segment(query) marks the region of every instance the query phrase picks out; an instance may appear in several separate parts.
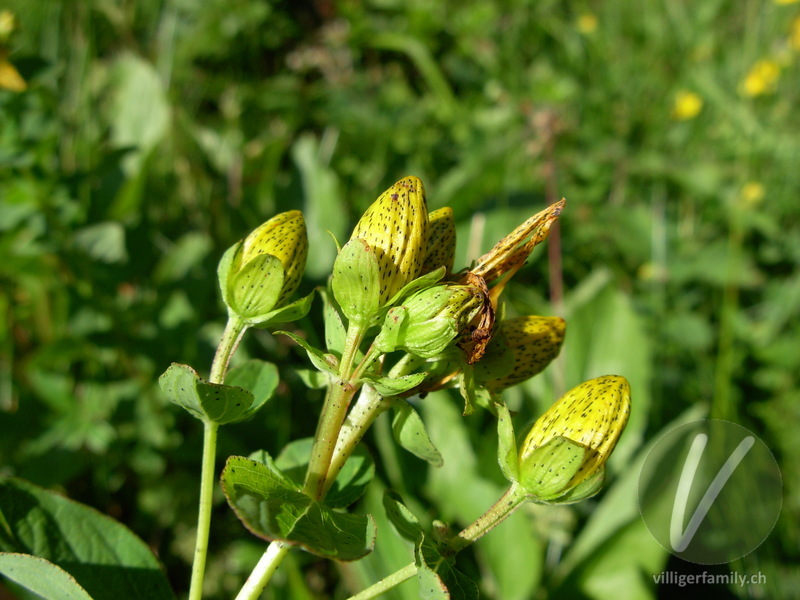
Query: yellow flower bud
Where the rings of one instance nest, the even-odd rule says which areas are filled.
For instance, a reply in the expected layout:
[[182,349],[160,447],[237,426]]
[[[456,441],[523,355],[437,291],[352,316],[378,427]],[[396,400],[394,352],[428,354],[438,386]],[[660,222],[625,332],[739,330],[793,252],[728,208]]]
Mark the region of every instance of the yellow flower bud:
[[541,372],[559,353],[565,336],[566,324],[562,317],[524,316],[501,321],[497,326],[484,355],[474,366],[475,380],[491,391],[498,392],[528,379]]
[[384,192],[366,211],[357,224],[351,236],[365,241],[374,252],[378,262],[380,287],[378,303],[382,306],[402,288],[421,274],[428,235],[428,215],[424,188],[422,183],[417,177],[409,176],[400,180]]
[[292,210],[277,215],[266,222],[249,234],[243,243],[241,251],[239,264],[244,265],[260,254],[269,254],[276,257],[283,264],[284,274],[283,284],[276,305],[280,306],[297,288],[303,276],[308,252],[308,242],[305,222],[302,213],[298,210]]
[[288,298],[298,287],[304,271],[308,249],[308,243],[305,223],[301,211],[293,210],[275,216],[253,231],[246,239],[230,248],[220,263],[219,276],[225,302],[237,315],[253,324],[262,322],[270,312],[285,305]]
[[421,274],[429,273],[445,265],[447,273],[451,273],[454,264],[456,237],[455,226],[453,211],[450,207],[444,207],[429,213],[429,221],[426,251]]
[[[608,375],[587,381],[570,390],[535,422],[519,451],[520,482],[529,493],[544,500],[556,500],[567,495],[579,485],[590,495],[599,490],[604,466],[627,423],[630,409],[630,388],[626,379],[620,376]],[[584,494],[579,498],[570,497],[571,502],[588,496]]]

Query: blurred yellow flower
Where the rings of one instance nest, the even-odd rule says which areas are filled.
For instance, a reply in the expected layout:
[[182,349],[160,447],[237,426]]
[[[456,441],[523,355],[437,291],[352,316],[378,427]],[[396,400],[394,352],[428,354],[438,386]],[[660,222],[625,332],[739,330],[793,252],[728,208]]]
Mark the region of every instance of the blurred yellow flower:
[[679,90],[675,96],[673,107],[671,115],[673,119],[680,120],[689,120],[694,118],[701,112],[703,105],[703,101],[700,96],[693,92],[685,90]]
[[786,5],[796,3],[800,0],[774,0],[775,4],[782,5]]
[[755,96],[772,93],[775,91],[780,73],[780,67],[775,60],[764,59],[757,62],[750,70],[745,78],[742,82],[740,92],[746,96]]
[[2,10],[0,13],[0,42],[6,42],[16,27],[16,19],[14,13],[9,10]]
[[576,25],[579,32],[585,35],[591,34],[595,32],[598,26],[598,20],[595,14],[589,13],[583,13],[578,17]]
[[789,43],[792,49],[800,51],[800,16],[795,18],[792,22],[789,35]]
[[750,181],[743,186],[740,192],[740,201],[743,206],[749,208],[757,207],[761,203],[765,196],[765,188],[760,182],[754,181]]
[[0,49],[0,89],[5,89],[16,92],[23,92],[27,87],[26,82],[14,66],[7,59],[7,54],[4,50]]

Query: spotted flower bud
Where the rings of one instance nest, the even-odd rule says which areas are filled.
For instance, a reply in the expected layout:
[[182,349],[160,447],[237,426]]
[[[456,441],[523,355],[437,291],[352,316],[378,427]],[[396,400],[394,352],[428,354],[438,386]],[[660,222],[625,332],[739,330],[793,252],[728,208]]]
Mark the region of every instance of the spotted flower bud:
[[240,317],[251,323],[259,322],[264,315],[285,305],[288,298],[298,287],[304,271],[308,249],[308,244],[305,223],[301,211],[294,210],[277,215],[257,228],[245,239],[228,250],[220,263],[219,274],[224,299],[229,308]]
[[428,273],[445,266],[447,273],[452,273],[454,262],[456,238],[455,225],[453,211],[450,207],[444,207],[429,213],[428,219],[429,223],[425,257],[423,261],[422,274]]
[[400,180],[388,189],[368,208],[354,228],[351,239],[358,238],[364,240],[374,252],[378,262],[379,290],[379,303],[382,307],[402,288],[421,274],[428,234],[428,214],[423,184],[417,177],[409,176]]
[[589,497],[599,491],[604,477],[604,466],[627,423],[630,407],[630,388],[626,378],[614,375],[607,375],[584,382],[568,392],[537,420],[526,437],[519,451],[519,482],[534,499],[544,502],[572,502]]
[[566,322],[559,317],[523,316],[502,321],[496,326],[495,331],[483,357],[474,366],[474,375],[477,382],[493,392],[498,392],[528,379],[541,372],[559,353],[565,336]]
[[380,332],[375,341],[376,347],[382,352],[389,352],[399,349],[426,358],[430,358],[440,355],[449,347],[453,346],[458,338],[465,333],[470,322],[480,309],[486,297],[478,290],[469,286],[448,284],[431,287],[413,294],[399,306],[390,309]]

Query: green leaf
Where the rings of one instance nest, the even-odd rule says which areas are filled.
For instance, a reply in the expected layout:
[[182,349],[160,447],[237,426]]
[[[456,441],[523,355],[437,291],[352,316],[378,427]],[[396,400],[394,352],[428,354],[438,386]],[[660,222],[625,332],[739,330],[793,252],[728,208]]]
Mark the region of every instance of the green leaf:
[[451,596],[448,591],[448,589],[441,577],[423,561],[419,561],[417,567],[418,597],[422,600],[451,600]]
[[397,492],[388,489],[384,491],[383,500],[383,504],[387,517],[399,535],[408,540],[416,544],[421,540],[424,535],[423,530],[416,517],[405,505],[401,497]]
[[423,421],[417,412],[408,402],[401,400],[394,403],[394,417],[392,423],[392,430],[395,440],[404,448],[419,458],[436,467],[441,467],[443,463],[442,456],[429,437]]
[[294,369],[295,374],[300,378],[304,385],[310,389],[321,389],[326,387],[330,381],[330,377],[328,373],[310,369]]
[[162,390],[172,401],[185,409],[200,420],[208,420],[221,424],[238,422],[247,418],[252,414],[250,410],[253,404],[253,394],[242,388],[219,384],[214,384],[203,381],[190,366],[173,363],[158,380]]
[[380,305],[380,294],[381,284],[378,260],[374,251],[367,242],[359,238],[352,238],[342,249],[334,262],[331,283],[332,292],[344,315],[350,320],[362,326],[366,326],[377,313]]
[[398,377],[379,377],[371,375],[365,375],[364,380],[368,382],[379,394],[385,397],[390,397],[398,395],[408,391],[419,385],[426,377],[426,373],[416,373]]
[[[374,476],[375,469],[373,460],[367,449],[361,445],[356,448],[351,456],[347,461],[328,492],[323,503],[333,508],[344,508],[353,503],[361,497]],[[275,462],[276,466],[296,483],[299,488],[303,484],[307,470],[314,440],[313,438],[304,438],[289,443],[281,452]]]
[[[0,551],[33,555],[48,561],[69,572],[83,589],[95,600],[117,600],[121,598],[174,599],[173,593],[159,563],[147,545],[119,522],[90,508],[19,479],[0,479]],[[57,595],[47,598],[61,598]]]
[[228,501],[240,520],[254,534],[266,540],[279,540],[302,546],[311,552],[322,557],[346,561],[359,559],[373,550],[376,533],[375,523],[370,515],[356,515],[338,512],[323,504],[315,501],[278,476],[264,464],[243,457],[233,456],[228,459],[222,474],[222,487]]
[[306,316],[310,310],[313,300],[314,294],[313,292],[294,302],[245,321],[250,325],[259,328],[263,328],[278,323],[285,323],[298,320]]
[[323,353],[322,351],[312,346],[304,339],[293,333],[285,331],[277,331],[274,333],[286,335],[293,340],[305,350],[312,365],[319,370],[335,377],[338,377],[338,372],[336,366],[336,358],[332,355]]
[[119,222],[105,222],[91,225],[82,228],[74,233],[74,243],[88,254],[91,258],[104,263],[121,263],[127,261],[128,257],[125,242],[125,229]]
[[402,326],[408,315],[408,310],[403,306],[396,306],[389,310],[384,320],[379,333],[375,341],[376,346],[381,352],[386,353],[395,351]]
[[498,460],[502,473],[509,481],[514,482],[519,480],[519,463],[516,439],[510,412],[506,405],[502,402],[496,402],[495,407],[497,412],[498,422]]
[[31,592],[45,599],[72,600],[92,600],[88,593],[83,589],[71,575],[56,565],[44,559],[27,554],[11,553],[0,553],[0,574]]
[[274,364],[256,359],[251,359],[231,369],[225,377],[225,384],[245,389],[252,394],[253,400],[251,405],[242,416],[242,420],[250,417],[272,398],[279,382],[278,369]]

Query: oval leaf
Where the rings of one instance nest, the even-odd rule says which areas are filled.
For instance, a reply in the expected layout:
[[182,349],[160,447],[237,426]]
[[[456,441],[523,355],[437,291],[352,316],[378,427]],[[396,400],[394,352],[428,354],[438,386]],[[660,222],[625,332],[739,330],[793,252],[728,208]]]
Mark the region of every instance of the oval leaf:
[[3,525],[0,529],[0,550],[37,556],[68,570],[82,588],[88,592],[94,600],[118,600],[122,598],[145,598],[155,600],[175,599],[170,586],[156,558],[145,543],[120,523],[90,508],[21,480],[10,478],[0,480],[0,505],[2,509]]
[[0,553],[0,574],[13,581],[27,590],[43,598],[51,598],[61,600],[92,600],[91,596],[83,589],[71,575],[56,565],[44,559],[27,554],[11,553]]
[[318,556],[345,561],[356,560],[371,552],[374,546],[376,531],[374,519],[369,515],[357,515],[338,512],[325,505],[315,501],[279,477],[264,464],[243,457],[231,456],[228,461],[222,475],[222,487],[227,499],[237,516],[252,533],[266,540],[278,540],[300,545]]
[[392,424],[392,431],[396,441],[404,448],[416,456],[436,467],[442,467],[443,459],[440,453],[431,440],[420,416],[408,402],[398,400],[394,407],[395,412]]

